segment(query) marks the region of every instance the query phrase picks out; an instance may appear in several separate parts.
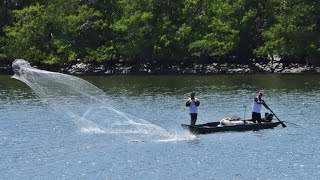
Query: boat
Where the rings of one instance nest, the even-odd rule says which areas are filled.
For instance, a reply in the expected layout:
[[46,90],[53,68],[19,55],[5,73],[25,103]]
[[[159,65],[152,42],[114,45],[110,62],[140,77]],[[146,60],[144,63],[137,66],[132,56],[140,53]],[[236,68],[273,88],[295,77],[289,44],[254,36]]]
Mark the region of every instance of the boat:
[[256,131],[264,129],[271,129],[281,124],[284,127],[286,127],[282,121],[278,121],[272,122],[272,115],[271,118],[263,118],[260,124],[255,122],[251,119],[242,120],[238,118],[224,118],[223,120],[214,122],[210,122],[203,124],[197,124],[193,126],[191,125],[185,124],[181,124],[182,128],[189,130],[192,133],[197,135],[200,134],[205,134],[221,132],[236,131]]

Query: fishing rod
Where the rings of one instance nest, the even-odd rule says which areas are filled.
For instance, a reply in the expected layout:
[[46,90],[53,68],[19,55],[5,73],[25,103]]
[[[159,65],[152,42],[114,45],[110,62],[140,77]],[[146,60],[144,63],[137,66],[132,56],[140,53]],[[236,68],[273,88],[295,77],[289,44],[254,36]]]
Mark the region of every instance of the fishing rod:
[[246,112],[246,105],[243,105],[244,109],[245,109],[244,112],[244,118],[245,120]]

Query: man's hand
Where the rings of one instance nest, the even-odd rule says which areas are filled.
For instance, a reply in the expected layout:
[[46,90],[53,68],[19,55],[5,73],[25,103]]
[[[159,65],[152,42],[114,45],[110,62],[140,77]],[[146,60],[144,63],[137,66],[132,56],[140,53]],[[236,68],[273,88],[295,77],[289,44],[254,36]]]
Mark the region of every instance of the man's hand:
[[191,101],[189,99],[186,103],[186,106],[189,107],[191,103]]

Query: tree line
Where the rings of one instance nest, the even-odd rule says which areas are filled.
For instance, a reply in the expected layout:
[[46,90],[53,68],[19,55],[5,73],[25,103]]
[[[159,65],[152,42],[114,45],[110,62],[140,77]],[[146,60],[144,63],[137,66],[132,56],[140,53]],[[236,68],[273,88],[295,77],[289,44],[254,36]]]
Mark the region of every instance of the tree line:
[[58,64],[71,63],[76,61],[91,62],[111,62],[115,61],[130,62],[143,62],[154,61],[158,62],[177,61],[215,61],[220,60],[247,63],[257,59],[265,59],[272,60],[274,55],[292,60],[296,59],[315,64],[320,62],[320,1],[314,0],[176,0],[49,0],[35,0],[31,1],[17,0],[2,0],[0,6],[0,60],[21,58],[34,62],[49,64]]

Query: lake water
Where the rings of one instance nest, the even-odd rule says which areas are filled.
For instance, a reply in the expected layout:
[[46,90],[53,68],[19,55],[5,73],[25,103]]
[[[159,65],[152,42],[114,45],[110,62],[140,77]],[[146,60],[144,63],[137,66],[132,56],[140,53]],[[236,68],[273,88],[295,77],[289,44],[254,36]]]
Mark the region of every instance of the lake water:
[[[51,101],[43,101],[25,84],[6,75],[0,75],[0,82],[0,155],[0,179],[147,179],[320,179],[320,117],[319,113],[320,103],[320,75],[223,75],[201,76],[80,76],[104,91],[111,106],[121,112],[149,123],[162,130],[134,132],[117,132],[99,131],[95,129],[81,129],[69,114],[59,108],[59,104],[50,104]],[[280,119],[297,125],[287,123],[287,128],[278,127],[274,129],[244,132],[233,132],[194,136],[182,129],[180,123],[189,123],[188,110],[185,106],[185,101],[191,92],[195,92],[201,103],[197,123],[203,123],[232,116],[247,118],[251,116],[251,107],[252,99],[261,88],[264,92],[264,98],[269,106]],[[91,107],[89,102],[71,105],[76,111]],[[102,123],[108,125],[108,114]],[[103,129],[103,125],[98,125]]]

